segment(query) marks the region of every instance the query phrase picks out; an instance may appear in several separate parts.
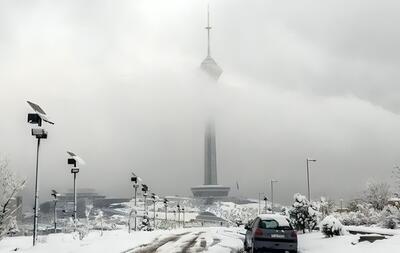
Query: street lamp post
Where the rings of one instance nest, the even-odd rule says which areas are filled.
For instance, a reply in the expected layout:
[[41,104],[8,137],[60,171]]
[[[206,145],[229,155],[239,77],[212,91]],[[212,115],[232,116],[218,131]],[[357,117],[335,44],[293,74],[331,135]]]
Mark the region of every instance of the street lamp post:
[[73,152],[67,151],[67,152],[70,157],[70,158],[67,159],[67,164],[69,165],[73,165],[73,168],[71,168],[71,174],[73,174],[73,187],[74,205],[73,210],[74,224],[76,227],[77,217],[77,202],[76,183],[76,179],[77,175],[79,172],[79,168],[77,167],[77,163],[84,164],[86,164],[85,163],[82,158],[81,158]]
[[316,160],[315,159],[311,159],[307,158],[306,160],[307,170],[307,184],[308,196],[308,200],[311,201],[310,183],[310,174],[309,169],[310,165],[309,167],[309,162],[316,162]]
[[184,229],[185,225],[185,209],[183,206],[181,210],[182,210],[182,216],[183,214],[182,221],[182,225]]
[[173,212],[174,216],[174,225],[175,223],[174,227],[176,228],[176,220],[177,222],[176,215],[176,210],[171,211]]
[[[134,229],[136,232],[137,228],[137,189],[139,186],[138,181],[142,181],[142,179],[140,177],[136,176],[136,174],[132,172],[131,181],[132,183],[133,181],[134,195]],[[130,234],[131,227],[130,223],[131,221],[131,217],[129,217],[128,228]]]
[[57,233],[57,217],[56,208],[57,202],[57,198],[60,194],[57,191],[53,190],[52,191],[51,196],[55,197],[54,198],[54,233]]
[[147,198],[148,186],[144,184],[142,184],[142,189],[144,200],[144,210],[146,216],[147,214]]
[[178,203],[177,207],[178,217],[178,227],[180,227],[180,211],[181,211],[179,203]]
[[277,180],[271,180],[271,210],[273,214],[274,210],[274,186],[273,188],[274,183],[276,183],[279,181]]
[[267,203],[268,199],[265,195],[264,198],[264,200],[263,198],[265,205],[264,210],[265,208],[265,212],[266,214],[268,209],[267,208]]
[[165,213],[165,220],[167,224],[168,218],[168,209],[167,211],[168,207],[168,201],[165,197],[164,199],[163,203],[164,201]]
[[[266,197],[265,195],[267,194],[260,192],[258,194],[258,204],[259,202],[258,212],[259,214],[263,213],[261,211],[261,202],[262,198],[261,200],[261,195],[264,195],[264,201]],[[266,204],[265,202],[265,206],[266,208]]]
[[156,229],[156,201],[157,197],[154,192],[153,194],[152,192],[151,196],[153,203],[153,217],[154,229]]
[[35,246],[37,238],[38,220],[38,212],[39,184],[38,186],[39,180],[39,153],[40,143],[41,139],[47,139],[48,134],[46,130],[42,128],[42,120],[50,124],[55,124],[47,118],[46,114],[40,106],[27,100],[27,102],[30,106],[36,113],[29,113],[27,120],[30,124],[38,125],[39,128],[32,128],[31,134],[36,137],[37,141],[36,159],[35,178],[35,182],[34,205],[34,212],[33,219],[34,217],[33,226],[33,246]]

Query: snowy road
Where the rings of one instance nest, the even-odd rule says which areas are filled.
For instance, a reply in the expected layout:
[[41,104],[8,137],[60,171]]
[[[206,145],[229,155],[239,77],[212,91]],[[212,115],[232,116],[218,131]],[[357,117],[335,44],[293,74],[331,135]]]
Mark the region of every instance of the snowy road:
[[123,251],[123,253],[174,253],[174,252],[178,253],[182,252],[186,253],[195,252],[227,252],[234,253],[242,251],[242,240],[243,236],[235,231],[222,228],[214,228],[212,229],[208,228],[206,229],[200,229],[196,231],[190,231],[178,234],[169,234],[161,236],[148,243]]

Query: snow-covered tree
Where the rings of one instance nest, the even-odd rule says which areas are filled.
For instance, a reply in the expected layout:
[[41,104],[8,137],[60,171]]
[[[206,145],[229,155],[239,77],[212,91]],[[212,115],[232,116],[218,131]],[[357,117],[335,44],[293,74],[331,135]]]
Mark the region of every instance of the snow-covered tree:
[[102,210],[98,210],[97,213],[96,217],[95,218],[95,223],[100,225],[101,231],[101,236],[103,235],[104,223],[103,218],[104,214],[103,216],[103,212]]
[[317,207],[309,202],[306,198],[306,197],[298,193],[294,195],[294,202],[291,209],[289,211],[289,215],[295,228],[298,230],[302,230],[304,233],[306,229],[310,230],[314,229],[317,224],[317,220],[318,214]]
[[388,201],[391,195],[390,188],[390,187],[387,183],[381,182],[369,181],[367,184],[367,188],[364,192],[364,197],[365,201],[371,204],[373,208],[380,211],[384,208]]
[[15,221],[16,210],[21,207],[17,207],[12,203],[18,193],[23,187],[25,182],[18,179],[15,174],[9,168],[7,159],[0,157],[0,241],[13,227],[13,221]]
[[392,173],[393,175],[393,179],[396,187],[395,191],[399,196],[400,192],[400,166],[395,166],[393,169]]
[[335,202],[332,200],[328,199],[322,196],[319,202],[319,210],[321,213],[321,215],[322,219],[329,215],[334,211],[335,207]]

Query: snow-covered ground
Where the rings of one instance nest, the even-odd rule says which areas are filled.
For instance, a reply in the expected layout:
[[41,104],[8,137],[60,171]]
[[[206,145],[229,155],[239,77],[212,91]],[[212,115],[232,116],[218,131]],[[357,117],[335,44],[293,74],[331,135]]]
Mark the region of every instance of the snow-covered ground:
[[91,232],[87,237],[81,240],[72,234],[53,234],[46,236],[40,236],[38,245],[32,248],[32,237],[14,237],[6,238],[0,242],[0,252],[9,252],[13,251],[20,252],[32,252],[51,253],[55,252],[59,253],[82,252],[88,253],[93,252],[105,252],[109,253],[116,252],[136,253],[143,252],[163,252],[168,253],[177,252],[238,252],[242,249],[243,243],[242,244],[243,236],[237,228],[202,228],[180,229],[168,231],[163,230],[148,232],[133,232],[129,235],[126,230],[109,231],[105,231],[103,236],[100,236],[100,232],[96,231]]
[[372,243],[365,241],[358,244],[359,235],[351,235],[339,236],[331,238],[325,238],[321,233],[317,232],[317,233],[304,234],[298,236],[299,244],[299,249],[301,253],[369,253],[389,253],[400,252],[400,236],[387,237],[388,239],[376,241]]
[[[0,252],[24,252],[33,253],[37,252],[46,253],[54,252],[61,253],[80,252],[91,253],[89,252],[126,253],[162,252],[166,253],[181,252],[241,252],[243,245],[243,231],[237,228],[233,228],[213,227],[215,228],[194,228],[178,229],[169,231],[163,230],[148,232],[133,232],[129,235],[126,230],[106,231],[102,237],[99,231],[93,231],[84,239],[80,240],[72,234],[55,234],[39,237],[39,243],[34,247],[31,246],[31,237],[16,237],[6,238],[0,242]],[[326,238],[319,232],[298,235],[300,253],[357,253],[400,252],[400,235],[388,236],[386,240],[375,241],[374,243],[366,242],[358,243],[359,235],[347,235],[330,238]]]

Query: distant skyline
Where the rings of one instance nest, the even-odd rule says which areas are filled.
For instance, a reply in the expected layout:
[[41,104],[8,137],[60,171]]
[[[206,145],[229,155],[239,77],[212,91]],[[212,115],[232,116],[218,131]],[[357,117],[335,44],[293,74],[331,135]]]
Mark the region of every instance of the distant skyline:
[[[40,201],[49,200],[51,188],[63,192],[72,187],[72,177],[66,164],[67,150],[73,150],[85,159],[78,178],[78,187],[95,189],[100,193],[114,197],[127,197],[134,194],[129,179],[132,170],[141,177],[156,194],[191,196],[190,187],[202,183],[197,180],[203,177],[204,128],[210,107],[215,108],[213,117],[217,118],[217,157],[219,183],[231,187],[231,194],[258,198],[258,192],[268,191],[271,178],[279,180],[274,187],[275,202],[290,204],[295,192],[306,194],[306,157],[317,159],[311,166],[311,191],[313,197],[322,196],[346,200],[360,195],[368,179],[392,183],[391,174],[393,166],[400,163],[400,122],[399,49],[400,3],[396,1],[327,0],[322,2],[285,0],[281,1],[250,0],[190,1],[124,1],[112,2],[100,1],[0,1],[0,109],[2,117],[0,125],[0,152],[9,158],[11,168],[28,181],[23,193],[25,200],[32,198],[35,155],[35,143],[25,117],[30,110],[25,101],[30,100],[39,104],[55,122],[54,126],[45,126],[50,135],[41,147],[40,172]],[[212,55],[224,71],[212,96],[198,67],[207,50],[205,41],[206,11],[209,2],[212,13]],[[238,180],[241,192],[235,189]]]

